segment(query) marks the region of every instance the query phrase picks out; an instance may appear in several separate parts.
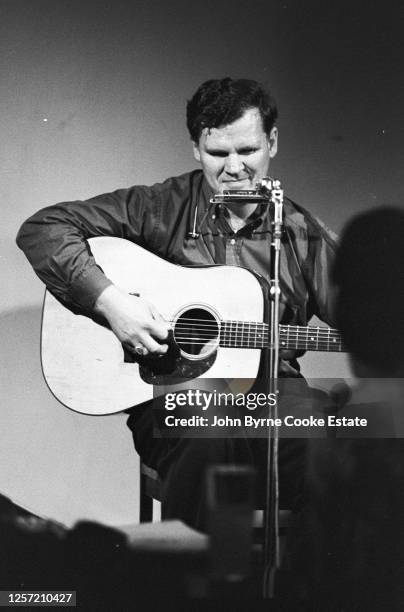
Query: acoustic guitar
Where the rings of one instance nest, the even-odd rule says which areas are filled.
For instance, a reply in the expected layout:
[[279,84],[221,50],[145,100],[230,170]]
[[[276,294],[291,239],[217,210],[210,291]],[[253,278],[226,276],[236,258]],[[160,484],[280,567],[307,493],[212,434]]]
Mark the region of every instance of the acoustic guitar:
[[[235,266],[185,267],[173,264],[124,239],[98,236],[88,241],[96,262],[113,283],[129,293],[138,295],[153,303],[172,327],[169,350],[166,356],[155,358],[129,356],[113,333],[107,328],[85,316],[72,314],[46,290],[43,309],[41,339],[41,356],[43,373],[48,386],[57,399],[69,408],[85,414],[100,415],[117,413],[163,394],[183,381],[201,381],[205,379],[244,379],[244,392],[251,388],[259,370],[262,350],[269,346],[269,329],[264,320],[265,293],[264,288],[265,280],[249,270]],[[280,349],[320,351],[343,351],[342,339],[336,329],[280,324]]]

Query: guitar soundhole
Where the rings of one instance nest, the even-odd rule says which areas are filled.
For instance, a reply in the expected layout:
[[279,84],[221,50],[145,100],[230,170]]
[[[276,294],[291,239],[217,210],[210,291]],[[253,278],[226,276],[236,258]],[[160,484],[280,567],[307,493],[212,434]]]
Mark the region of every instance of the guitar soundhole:
[[220,329],[217,315],[211,310],[204,307],[193,307],[182,311],[178,316],[174,325],[174,338],[182,354],[190,359],[202,359],[209,355],[216,350],[219,344],[219,339]]

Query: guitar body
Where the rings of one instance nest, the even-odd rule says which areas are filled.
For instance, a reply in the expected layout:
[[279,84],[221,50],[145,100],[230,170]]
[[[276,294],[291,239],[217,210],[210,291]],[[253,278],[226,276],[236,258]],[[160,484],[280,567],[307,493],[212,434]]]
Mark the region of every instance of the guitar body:
[[[163,317],[173,325],[173,340],[170,358],[163,357],[157,361],[125,362],[123,347],[112,332],[84,316],[73,314],[56,300],[49,292],[45,292],[41,338],[41,356],[43,373],[50,390],[61,403],[78,412],[95,415],[116,413],[176,389],[182,380],[198,379],[198,387],[202,388],[204,379],[250,379],[243,391],[251,387],[259,370],[261,355],[260,348],[230,348],[219,345],[220,321],[234,321],[235,329],[231,332],[237,334],[237,322],[250,321],[263,322],[264,300],[262,287],[255,275],[246,269],[232,266],[184,267],[169,263],[128,241],[118,238],[100,237],[89,240],[91,251],[106,275],[113,283],[129,293],[137,294],[155,305]],[[203,338],[194,335],[193,320],[200,321],[208,332]]]

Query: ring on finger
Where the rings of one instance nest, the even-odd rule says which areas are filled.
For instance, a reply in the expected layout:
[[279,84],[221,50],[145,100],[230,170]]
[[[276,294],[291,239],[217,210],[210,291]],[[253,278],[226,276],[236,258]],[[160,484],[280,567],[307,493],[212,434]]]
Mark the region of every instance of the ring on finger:
[[147,354],[147,350],[143,345],[139,344],[134,347],[134,349],[135,353],[139,355],[145,355]]

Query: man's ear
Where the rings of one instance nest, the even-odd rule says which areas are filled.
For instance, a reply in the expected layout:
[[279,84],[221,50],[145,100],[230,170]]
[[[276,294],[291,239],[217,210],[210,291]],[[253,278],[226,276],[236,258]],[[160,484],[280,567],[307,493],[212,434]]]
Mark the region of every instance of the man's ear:
[[277,127],[273,127],[270,132],[268,139],[269,152],[270,158],[274,158],[277,153],[278,147],[278,131]]
[[201,161],[201,157],[199,148],[198,144],[193,141],[192,140],[193,153],[195,160],[199,162]]

